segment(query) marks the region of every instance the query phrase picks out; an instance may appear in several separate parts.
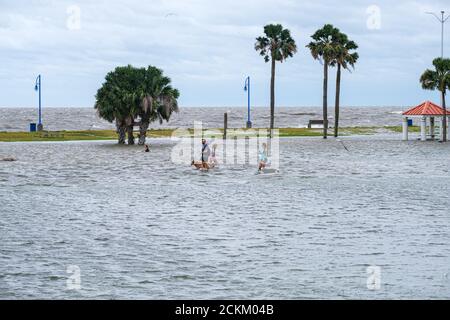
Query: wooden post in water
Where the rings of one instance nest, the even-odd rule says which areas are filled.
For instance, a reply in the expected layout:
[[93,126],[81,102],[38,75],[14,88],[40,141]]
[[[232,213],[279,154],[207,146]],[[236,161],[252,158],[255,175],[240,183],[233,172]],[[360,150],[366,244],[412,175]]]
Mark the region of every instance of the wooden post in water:
[[224,113],[224,124],[223,139],[225,140],[227,139],[227,135],[228,121],[228,114],[226,113]]

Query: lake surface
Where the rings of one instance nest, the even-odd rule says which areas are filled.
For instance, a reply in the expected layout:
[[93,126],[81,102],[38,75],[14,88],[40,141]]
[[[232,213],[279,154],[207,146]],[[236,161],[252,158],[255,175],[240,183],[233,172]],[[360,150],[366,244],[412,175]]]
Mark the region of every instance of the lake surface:
[[[137,299],[284,299],[353,298],[360,299],[397,298],[402,299],[425,298],[449,299],[450,295],[450,191],[449,176],[450,145],[433,142],[402,142],[395,136],[354,137],[325,141],[313,138],[296,138],[280,139],[281,171],[275,175],[255,175],[255,165],[225,166],[207,173],[176,165],[169,160],[174,143],[169,140],[151,140],[151,153],[143,153],[140,147],[118,146],[113,142],[28,143],[0,143],[0,156],[16,156],[18,162],[0,162],[0,299],[56,298]],[[370,265],[380,267],[380,290],[369,290],[367,269]],[[81,290],[67,287],[70,265],[80,269]]]
[[[247,108],[232,107],[228,108],[222,107],[192,107],[190,108],[181,108],[180,112],[173,114],[169,122],[161,125],[157,122],[151,124],[151,128],[193,128],[193,121],[203,121],[203,127],[210,128],[222,128],[224,112],[228,112],[229,127],[238,128],[245,127],[247,119]],[[99,118],[93,108],[44,108],[43,113],[43,122],[46,130],[86,130],[115,129],[115,125]],[[401,112],[409,109],[404,107],[341,107],[341,126],[399,126],[402,122]],[[275,127],[306,127],[311,119],[323,119],[322,108],[314,107],[294,107],[288,108],[276,107]],[[37,108],[0,108],[0,131],[29,131],[29,122],[38,122]],[[254,127],[269,127],[270,121],[270,113],[269,108],[252,108],[252,119]],[[333,125],[334,108],[329,108],[329,120]]]

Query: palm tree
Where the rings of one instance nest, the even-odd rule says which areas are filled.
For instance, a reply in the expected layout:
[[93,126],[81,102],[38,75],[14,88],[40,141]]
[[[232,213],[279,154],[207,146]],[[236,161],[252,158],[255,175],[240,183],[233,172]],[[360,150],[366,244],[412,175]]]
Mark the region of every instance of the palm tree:
[[158,119],[161,123],[165,120],[168,122],[172,113],[174,112],[178,112],[178,104],[179,92],[170,85],[171,79],[164,76],[162,70],[155,67],[149,66],[145,71],[145,79],[139,89],[138,95],[140,103],[139,104],[138,115],[141,119],[140,124],[139,145],[143,145],[145,143],[146,135],[150,122],[154,121]]
[[438,90],[441,92],[443,113],[443,142],[447,142],[447,117],[445,95],[446,97],[446,90],[450,88],[450,59],[437,58],[433,60],[434,70],[427,69],[422,75],[420,79],[421,84],[423,89],[430,90]]
[[120,84],[123,90],[121,98],[123,103],[126,107],[127,111],[127,115],[125,119],[125,123],[128,140],[128,145],[134,145],[135,141],[134,132],[135,120],[140,110],[140,102],[139,89],[145,81],[146,72],[145,74],[146,68],[137,68],[130,66],[125,67],[127,72],[125,77],[121,80],[123,80]]
[[341,69],[343,68],[350,71],[350,67],[354,70],[354,66],[359,58],[358,53],[351,51],[358,49],[358,45],[353,41],[349,40],[347,35],[343,33],[340,33],[337,42],[336,50],[335,55],[335,59],[332,63],[333,66],[337,65],[336,87],[335,110],[335,121],[334,136],[338,137],[339,128],[340,106],[340,99],[341,77]]
[[261,56],[263,56],[266,63],[271,61],[271,75],[270,98],[270,109],[271,113],[270,126],[270,136],[272,137],[274,126],[275,96],[275,75],[276,61],[282,62],[291,57],[297,52],[297,46],[288,29],[284,29],[281,24],[274,25],[274,24],[264,26],[264,36],[258,37],[255,44],[255,50],[259,52]]
[[330,24],[326,24],[324,27],[316,31],[311,37],[314,41],[310,42],[306,47],[309,48],[314,59],[321,61],[323,63],[324,71],[323,94],[323,103],[324,139],[327,139],[328,117],[328,68],[336,58],[337,44],[337,40],[341,31]]
[[133,145],[134,139],[128,128],[133,125],[133,109],[132,111],[133,103],[129,102],[133,87],[132,79],[136,74],[136,69],[130,66],[125,67],[118,67],[113,71],[108,73],[102,86],[97,92],[96,97],[96,102],[95,107],[100,117],[112,123],[114,120],[116,123],[116,127],[118,135],[119,144],[124,144],[127,131],[128,131],[128,142]]
[[104,85],[97,91],[95,108],[100,117],[110,122],[115,121],[118,135],[119,144],[125,144],[126,133],[128,136],[128,144],[131,145],[135,143],[133,129],[136,124],[136,120],[139,116],[141,120],[140,126],[139,144],[145,144],[146,135],[150,122],[159,119],[161,123],[164,119],[168,122],[172,113],[178,111],[178,105],[177,100],[179,96],[178,90],[174,89],[170,86],[170,78],[164,77],[161,70],[151,66],[147,68],[135,68],[130,65],[126,67],[119,67],[107,74]]

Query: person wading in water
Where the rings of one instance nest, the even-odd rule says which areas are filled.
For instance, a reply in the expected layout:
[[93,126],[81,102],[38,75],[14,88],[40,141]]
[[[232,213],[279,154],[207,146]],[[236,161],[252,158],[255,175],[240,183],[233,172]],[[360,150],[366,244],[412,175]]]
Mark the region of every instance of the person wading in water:
[[202,154],[201,158],[202,164],[204,169],[209,169],[209,167],[208,163],[211,152],[211,151],[207,142],[205,139],[202,139]]

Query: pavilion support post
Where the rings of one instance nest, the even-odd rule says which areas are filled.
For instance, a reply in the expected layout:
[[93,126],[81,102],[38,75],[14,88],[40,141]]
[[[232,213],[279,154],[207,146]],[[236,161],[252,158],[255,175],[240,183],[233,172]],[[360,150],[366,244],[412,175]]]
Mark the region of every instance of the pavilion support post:
[[430,119],[430,134],[432,139],[434,140],[435,138],[435,119],[436,118],[432,117]]
[[[446,138],[445,141],[449,140],[448,139],[448,133],[449,129],[448,131],[449,126],[448,121],[448,115],[446,118],[447,124],[446,122],[447,131],[446,129],[447,136],[445,138]],[[444,138],[444,128],[442,126],[442,138]],[[445,119],[444,121],[443,119],[442,124],[444,124]],[[444,141],[444,139],[441,140]]]
[[426,117],[422,117],[421,122],[421,141],[426,141],[427,137],[426,126]]
[[442,118],[438,118],[440,119],[437,121],[439,128],[439,141],[443,141],[444,134],[443,133],[443,122]]
[[409,131],[408,124],[408,117],[404,117],[403,120],[403,126],[402,124],[403,130],[403,141],[408,141],[408,129]]

